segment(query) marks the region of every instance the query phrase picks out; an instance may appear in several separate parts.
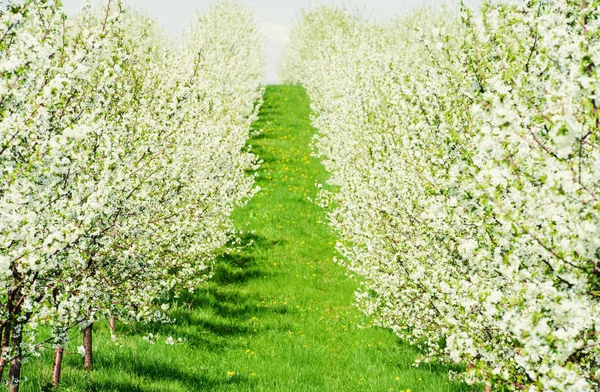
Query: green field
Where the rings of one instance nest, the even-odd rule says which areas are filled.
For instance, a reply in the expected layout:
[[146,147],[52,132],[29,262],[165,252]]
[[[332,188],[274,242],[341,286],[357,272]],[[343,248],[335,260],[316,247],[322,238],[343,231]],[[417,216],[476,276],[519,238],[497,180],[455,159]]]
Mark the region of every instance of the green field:
[[[247,206],[236,213],[235,222],[247,233],[243,237],[245,243],[253,242],[239,254],[219,259],[213,280],[207,286],[173,301],[171,315],[178,321],[168,325],[117,325],[118,344],[113,343],[106,323],[97,323],[95,333],[95,369],[90,372],[84,371],[77,350],[79,340],[72,342],[64,362],[62,391],[371,391],[471,391],[470,387],[449,383],[445,367],[424,365],[416,369],[411,365],[418,353],[416,349],[400,343],[388,330],[357,327],[370,322],[354,306],[354,292],[358,282],[347,277],[343,268],[333,263],[336,238],[326,227],[324,211],[310,201],[317,193],[316,182],[323,183],[327,175],[317,159],[311,157],[309,145],[314,131],[311,127],[309,102],[303,88],[291,86],[268,86],[256,129],[265,130],[249,142],[264,162],[259,172],[258,185],[263,189]],[[49,349],[42,357],[25,364],[25,376],[29,379],[21,390],[38,392],[50,381],[51,353]],[[157,335],[156,344],[149,344],[142,338],[149,333]],[[184,339],[182,343],[165,345],[167,336]]]

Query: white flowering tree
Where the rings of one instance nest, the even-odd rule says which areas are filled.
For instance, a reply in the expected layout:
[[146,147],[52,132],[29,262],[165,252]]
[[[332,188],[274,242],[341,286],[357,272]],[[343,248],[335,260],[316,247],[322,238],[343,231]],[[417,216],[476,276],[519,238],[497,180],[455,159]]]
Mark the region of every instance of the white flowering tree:
[[456,376],[468,382],[515,390],[593,391],[600,387],[599,237],[600,221],[596,202],[599,117],[600,4],[596,2],[533,1],[516,4],[484,4],[480,14],[423,11],[376,26],[339,10],[318,9],[303,16],[284,57],[282,75],[307,87],[315,112],[314,122],[320,132],[315,144],[340,192],[323,194],[323,205],[331,204],[330,221],[340,235],[339,251],[345,256],[343,263],[366,279],[357,296],[360,305],[378,324],[392,329],[400,336],[424,348],[423,359],[466,363],[466,371]]
[[[11,390],[19,390],[21,361],[47,343],[57,344],[53,380],[59,383],[62,348],[72,327],[85,327],[85,367],[91,367],[91,326],[97,319],[110,316],[139,321],[166,319],[158,305],[175,290],[192,289],[209,277],[208,268],[216,253],[234,233],[229,213],[254,194],[254,178],[244,173],[257,165],[255,156],[242,150],[261,99],[264,64],[263,41],[247,9],[235,3],[222,3],[213,7],[192,29],[202,31],[202,39],[191,35],[173,48],[151,19],[133,12],[115,0],[97,8],[85,7],[80,15],[70,20],[62,14],[60,1],[29,1],[5,6],[0,17],[0,174],[0,263],[2,278],[2,371],[7,360],[11,362],[8,380]],[[40,341],[35,333],[41,327],[51,327],[54,333],[49,341]]]

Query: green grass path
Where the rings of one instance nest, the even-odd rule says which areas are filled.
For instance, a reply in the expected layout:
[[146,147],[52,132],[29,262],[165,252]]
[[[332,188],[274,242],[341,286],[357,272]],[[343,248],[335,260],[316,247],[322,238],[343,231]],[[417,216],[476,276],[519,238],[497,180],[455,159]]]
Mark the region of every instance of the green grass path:
[[[117,326],[123,347],[112,344],[105,325],[99,325],[96,332],[96,368],[89,376],[81,370],[81,358],[74,354],[67,356],[63,390],[134,391],[374,391],[467,391],[466,387],[448,383],[447,369],[433,366],[412,367],[416,350],[401,343],[389,331],[372,328],[360,329],[357,325],[369,322],[354,306],[354,291],[359,283],[345,276],[344,268],[333,263],[335,238],[325,225],[325,213],[307,199],[317,195],[316,182],[323,183],[327,175],[317,159],[311,157],[309,145],[314,131],[310,126],[309,100],[302,88],[290,86],[269,86],[256,128],[265,131],[249,142],[264,162],[259,172],[258,185],[263,189],[247,206],[236,213],[235,220],[246,232],[242,241],[254,243],[239,253],[219,260],[214,278],[208,286],[175,301],[172,312],[178,323],[170,325],[140,326],[140,331],[124,325]],[[38,365],[43,380],[49,377],[49,353]],[[150,331],[157,336],[157,344],[149,345],[141,337]],[[184,339],[184,343],[169,345],[164,343],[167,336]]]

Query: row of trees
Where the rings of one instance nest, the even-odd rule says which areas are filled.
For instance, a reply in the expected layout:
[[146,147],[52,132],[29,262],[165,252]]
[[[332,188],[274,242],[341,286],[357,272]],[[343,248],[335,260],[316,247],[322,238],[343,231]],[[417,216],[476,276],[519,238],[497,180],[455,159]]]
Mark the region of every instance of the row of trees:
[[340,236],[341,263],[365,278],[357,297],[360,307],[378,323],[425,350],[421,360],[466,364],[465,371],[453,375],[468,382],[485,384],[487,389],[542,391],[594,391],[600,386],[600,1],[532,0],[508,4],[485,2],[479,12],[426,9],[385,23],[375,23],[337,8],[322,7],[303,14],[282,60],[281,75],[285,80],[305,85],[313,102],[314,124],[320,132],[314,143],[317,155],[326,157],[325,164],[340,192],[322,194],[322,205],[330,206],[329,220]]
[[[76,17],[65,17],[59,0],[27,0],[2,6],[0,17],[0,328],[1,345],[0,377],[7,366],[9,390],[18,392],[22,361],[47,346],[56,346],[53,382],[59,383],[63,350],[72,328],[84,328],[85,366],[91,368],[91,324],[104,317],[144,322],[166,320],[164,299],[178,290],[195,288],[209,277],[211,260],[235,233],[229,213],[255,194],[254,177],[245,172],[258,166],[256,157],[244,149],[251,122],[255,120],[263,91],[262,82],[265,65],[263,39],[248,10],[237,3],[219,2],[204,14],[175,42],[171,42],[153,20],[114,0],[97,7],[86,6]],[[52,331],[50,339],[40,338],[40,331]]]

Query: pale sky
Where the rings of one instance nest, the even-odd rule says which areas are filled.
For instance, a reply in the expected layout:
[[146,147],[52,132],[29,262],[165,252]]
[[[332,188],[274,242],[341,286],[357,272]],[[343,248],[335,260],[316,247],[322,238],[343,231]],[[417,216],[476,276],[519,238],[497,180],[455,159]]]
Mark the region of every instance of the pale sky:
[[[383,20],[395,15],[404,13],[408,10],[427,4],[437,4],[444,3],[455,6],[459,0],[419,0],[415,1],[407,0],[242,0],[242,2],[250,6],[267,39],[267,52],[268,58],[267,83],[277,83],[277,77],[276,72],[278,59],[288,38],[289,26],[294,24],[302,8],[309,9],[314,6],[322,3],[343,5],[347,8],[360,11],[363,15],[378,20]],[[157,19],[166,31],[174,35],[178,34],[193,21],[197,11],[201,12],[214,2],[210,0],[125,0],[126,3],[137,9],[143,10],[149,15]],[[86,0],[63,0],[65,11],[69,14],[74,14],[81,8]],[[466,4],[472,6],[479,4],[481,0],[465,0]],[[104,2],[107,0],[94,0],[98,2]]]

